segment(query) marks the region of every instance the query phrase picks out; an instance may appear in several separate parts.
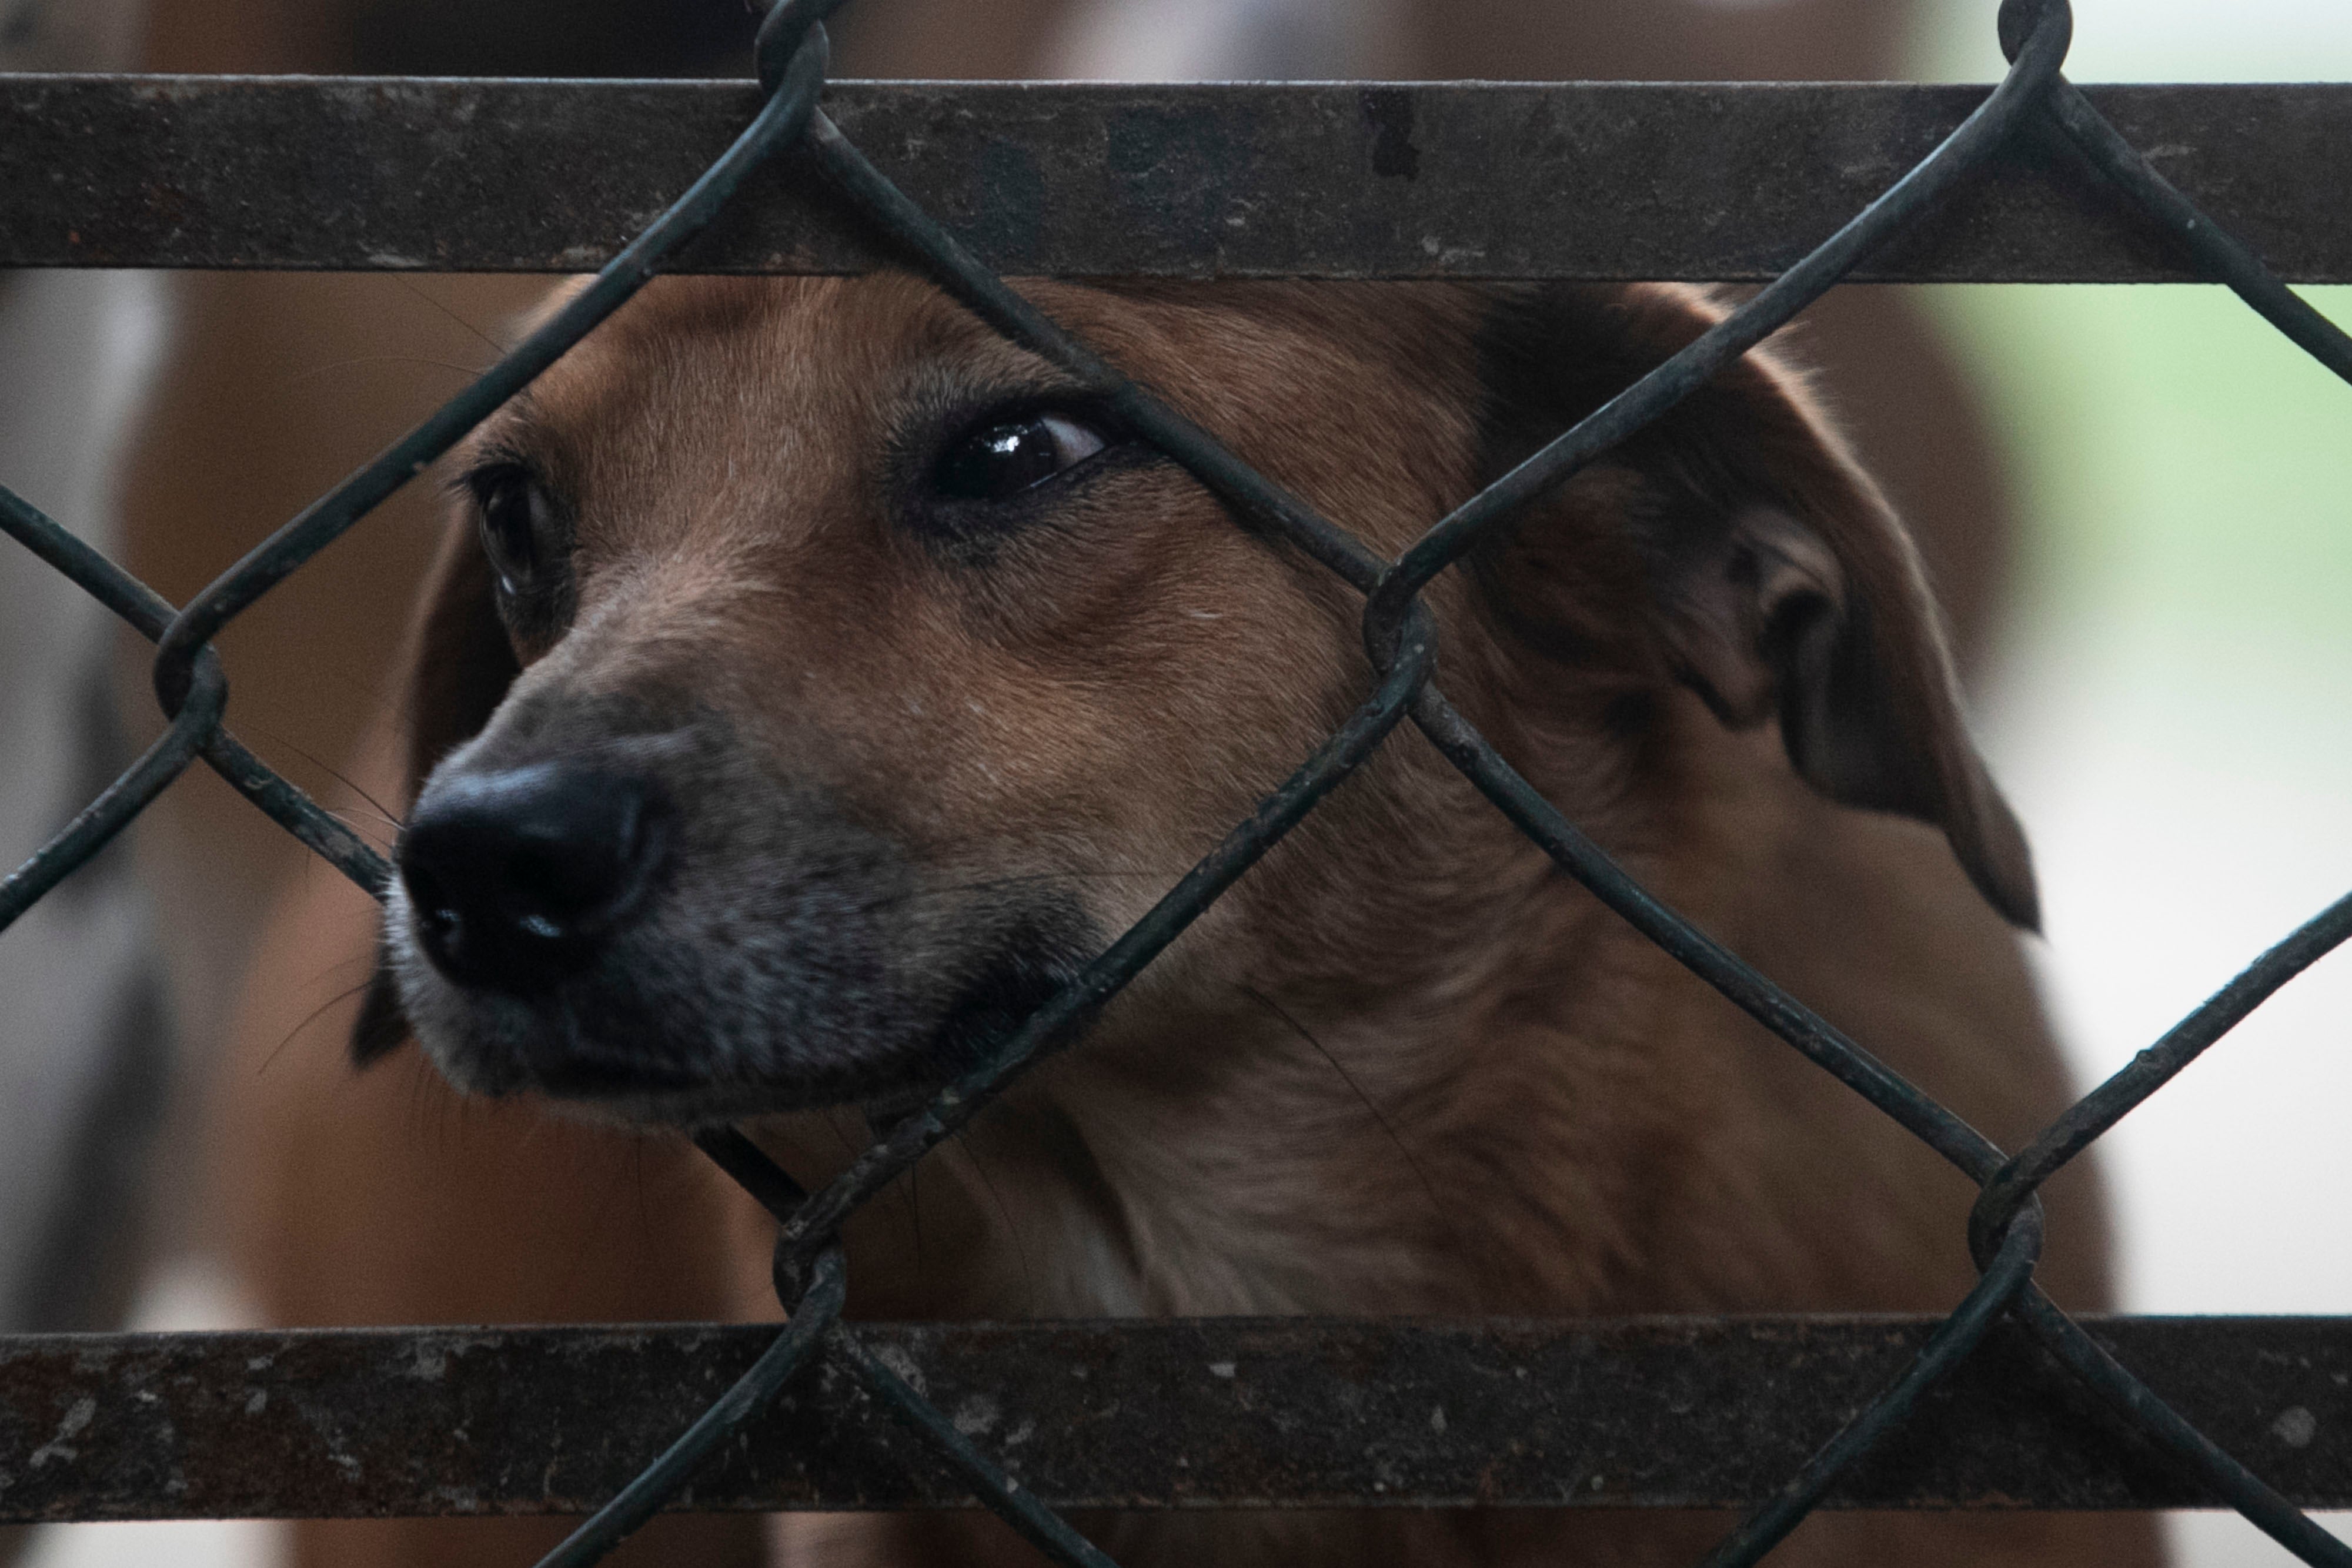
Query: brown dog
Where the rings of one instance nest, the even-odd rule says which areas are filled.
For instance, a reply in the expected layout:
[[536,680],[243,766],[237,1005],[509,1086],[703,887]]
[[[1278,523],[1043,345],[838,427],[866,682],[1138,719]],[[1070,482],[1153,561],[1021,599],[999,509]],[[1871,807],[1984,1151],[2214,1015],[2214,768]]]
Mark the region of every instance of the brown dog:
[[[1130,921],[1334,727],[1367,688],[1354,595],[1308,562],[1236,527],[1206,493],[1044,366],[912,279],[661,281],[468,443],[421,634],[407,769],[415,794],[385,930],[399,1005],[441,1071],[471,1091],[560,1099],[632,1124],[748,1116],[807,1181],[840,1160],[811,1108],[896,1105],[957,1069]],[[1032,1076],[923,1170],[919,1203],[873,1205],[849,1228],[853,1314],[868,1318],[1262,1312],[1591,1314],[1947,1309],[1974,1279],[1961,1242],[1967,1184],[1594,904],[1413,735],[1398,736],[1124,995],[1084,1044]],[[1444,688],[1527,777],[1659,894],[2000,1142],[2019,1141],[2066,1095],[2012,933],[2034,900],[2023,844],[1958,726],[1947,657],[1907,539],[1784,366],[1754,357],[1570,483],[1434,587]],[[1034,286],[1047,308],[1274,477],[1389,551],[1705,327],[1716,307],[1691,289]],[[1688,1563],[1723,1526],[1710,1516],[1182,1515],[1088,1521],[1122,1562]],[[711,1312],[743,1209],[668,1164],[656,1168],[636,1257],[550,1239],[523,1295],[653,1317]],[[2140,1519],[1819,1517],[1784,1552],[1803,1563],[2154,1563]],[[262,1247],[361,1318],[423,1298],[453,1315],[515,1267],[467,1250],[468,1226],[340,1237],[290,1197]],[[783,1556],[834,1564],[1030,1561],[992,1520],[913,1517],[793,1521]],[[2053,1190],[2048,1284],[2073,1306],[2100,1304],[2105,1271],[2095,1195],[2079,1181]],[[444,1207],[499,1233],[496,1132],[432,1150]],[[381,1191],[385,1135],[346,1148],[322,1122],[304,1182]],[[535,1121],[541,1163],[625,1146]],[[717,1521],[698,1561],[748,1560],[741,1527]]]

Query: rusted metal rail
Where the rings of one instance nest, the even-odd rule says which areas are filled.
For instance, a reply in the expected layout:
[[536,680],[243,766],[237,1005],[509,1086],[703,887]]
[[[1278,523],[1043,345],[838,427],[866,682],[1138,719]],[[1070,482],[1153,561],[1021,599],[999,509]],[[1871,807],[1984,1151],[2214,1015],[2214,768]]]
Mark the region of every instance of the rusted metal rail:
[[[1771,1491],[1918,1351],[1935,1320],[1684,1319],[1570,1323],[1233,1321],[861,1328],[861,1339],[968,1434],[988,1441],[1023,1484],[1055,1507],[1464,1505],[1738,1507]],[[750,1325],[611,1329],[349,1331],[19,1339],[0,1351],[0,1521],[112,1518],[588,1512],[630,1479],[656,1435],[681,1427],[753,1362],[774,1331]],[[2000,1328],[1896,1437],[1839,1480],[1829,1507],[2199,1507],[2210,1500],[2117,1426],[2020,1330]],[[2352,1506],[2352,1319],[2087,1319],[2092,1333],[2185,1415],[2304,1507]],[[897,1422],[875,1419],[860,1385],[830,1365],[791,1389],[680,1500],[704,1510],[968,1506],[971,1490]]]
[[[1783,272],[1924,156],[1986,97],[1983,88],[1853,84],[1045,85],[840,82],[826,89],[825,109],[884,172],[1002,274],[1767,280]],[[0,76],[0,265],[565,272],[601,267],[716,157],[763,101],[751,83]],[[2292,282],[2352,281],[2352,85],[2095,87],[2089,99],[2173,183]],[[2005,146],[1944,204],[1853,268],[1856,280],[2150,282],[2198,276],[2158,223],[2046,131]],[[881,260],[870,225],[847,221],[797,149],[782,152],[668,269],[855,273]],[[1513,172],[1508,199],[1496,200],[1494,171]]]

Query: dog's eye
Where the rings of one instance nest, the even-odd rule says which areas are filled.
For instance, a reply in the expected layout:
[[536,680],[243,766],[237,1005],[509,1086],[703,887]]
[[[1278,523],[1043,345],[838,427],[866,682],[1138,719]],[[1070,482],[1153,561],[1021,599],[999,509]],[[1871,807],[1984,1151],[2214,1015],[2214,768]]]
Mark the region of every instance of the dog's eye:
[[1108,444],[1103,434],[1078,421],[1059,413],[1043,413],[995,423],[968,436],[942,455],[932,478],[935,488],[944,497],[961,501],[1003,501],[1026,491],[1103,451]]
[[482,543],[498,577],[500,592],[510,599],[527,598],[542,581],[547,563],[561,547],[556,535],[559,521],[553,502],[532,473],[519,465],[506,464],[481,470],[468,478],[478,503]]

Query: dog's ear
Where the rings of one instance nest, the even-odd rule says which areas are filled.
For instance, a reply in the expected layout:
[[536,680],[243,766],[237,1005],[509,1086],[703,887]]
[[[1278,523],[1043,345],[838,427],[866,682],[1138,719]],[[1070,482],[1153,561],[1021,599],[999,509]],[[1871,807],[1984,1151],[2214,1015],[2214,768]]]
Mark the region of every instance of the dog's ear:
[[[2038,926],[2037,894],[2024,835],[1965,733],[1946,641],[1914,547],[1881,496],[1813,406],[1798,377],[1766,353],[1751,353],[1568,484],[1483,552],[1481,574],[1522,628],[1565,609],[1549,635],[1575,646],[1595,611],[1544,601],[1608,591],[1561,551],[1592,553],[1597,535],[1622,534],[1631,543],[1646,657],[1696,691],[1727,726],[1741,729],[1776,717],[1790,763],[1813,788],[1843,803],[1908,815],[1940,828],[1975,886],[2014,925]],[[1708,292],[1669,285],[1622,287],[1554,287],[1497,295],[1486,319],[1480,361],[1487,393],[1488,475],[1502,473],[1697,337],[1723,314]]]
[[[469,517],[461,514],[450,521],[430,570],[405,653],[409,672],[404,701],[403,805],[413,803],[426,776],[444,756],[481,731],[521,670],[496,607],[493,573]],[[410,1038],[385,953],[380,951],[351,1040],[353,1061],[363,1068]]]

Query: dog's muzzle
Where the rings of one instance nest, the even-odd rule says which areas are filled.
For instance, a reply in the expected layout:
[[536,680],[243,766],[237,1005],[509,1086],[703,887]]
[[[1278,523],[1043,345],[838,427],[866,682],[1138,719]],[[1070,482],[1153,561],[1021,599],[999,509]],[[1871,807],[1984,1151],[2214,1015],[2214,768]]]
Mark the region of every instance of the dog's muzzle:
[[431,1058],[458,1087],[486,1095],[539,1092],[637,1121],[687,1121],[861,1101],[943,1081],[1015,1027],[1094,950],[1093,926],[1055,878],[929,868],[819,788],[787,777],[714,717],[658,728],[634,714],[575,703],[509,706],[484,735],[443,760],[422,789],[394,853],[400,878],[387,903],[386,953],[403,1013]]

